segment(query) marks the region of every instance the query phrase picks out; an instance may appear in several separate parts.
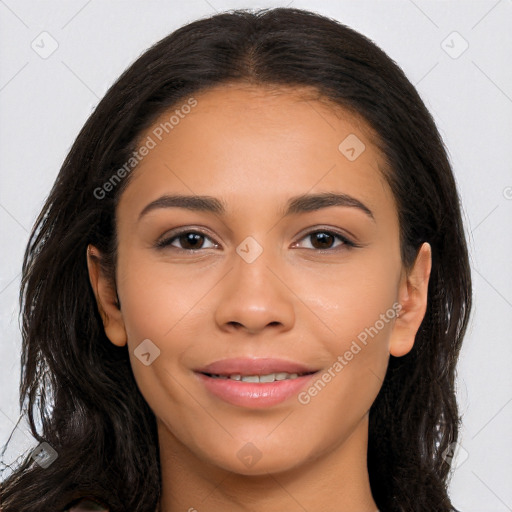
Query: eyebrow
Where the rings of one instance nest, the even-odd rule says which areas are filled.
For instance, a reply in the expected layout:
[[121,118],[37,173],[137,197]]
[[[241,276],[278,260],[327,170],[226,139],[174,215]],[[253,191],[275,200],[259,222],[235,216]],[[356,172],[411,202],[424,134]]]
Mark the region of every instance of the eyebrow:
[[[347,194],[326,192],[315,194],[305,194],[292,197],[287,201],[282,215],[285,217],[292,215],[319,210],[327,207],[338,206],[349,207],[359,209],[374,221],[375,221],[373,213],[367,206],[357,199]],[[162,208],[181,208],[193,211],[209,212],[220,215],[225,215],[227,208],[226,203],[212,196],[183,195],[164,195],[146,205],[139,215],[139,220],[150,211]]]

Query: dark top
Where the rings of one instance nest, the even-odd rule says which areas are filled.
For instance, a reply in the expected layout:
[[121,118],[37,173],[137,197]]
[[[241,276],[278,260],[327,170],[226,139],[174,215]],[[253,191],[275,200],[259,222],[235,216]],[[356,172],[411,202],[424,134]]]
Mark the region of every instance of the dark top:
[[104,508],[102,505],[95,501],[90,499],[83,499],[71,507],[64,510],[64,512],[86,512],[95,511],[108,512],[109,510],[108,508]]

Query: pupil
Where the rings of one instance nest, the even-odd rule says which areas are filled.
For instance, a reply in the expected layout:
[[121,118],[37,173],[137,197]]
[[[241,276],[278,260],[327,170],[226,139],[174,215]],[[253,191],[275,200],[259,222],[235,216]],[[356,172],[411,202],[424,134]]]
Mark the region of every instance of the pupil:
[[[182,235],[180,238],[180,243],[181,243],[183,247],[188,248],[194,249],[201,245],[200,241],[203,237],[202,235],[195,233],[187,233],[189,234]],[[188,245],[189,247],[186,246]]]
[[[331,245],[333,237],[330,234],[326,233],[318,233],[314,235],[314,239],[321,242],[320,243],[320,248],[324,248]],[[315,248],[319,248],[317,247],[315,245],[315,243],[312,244]]]

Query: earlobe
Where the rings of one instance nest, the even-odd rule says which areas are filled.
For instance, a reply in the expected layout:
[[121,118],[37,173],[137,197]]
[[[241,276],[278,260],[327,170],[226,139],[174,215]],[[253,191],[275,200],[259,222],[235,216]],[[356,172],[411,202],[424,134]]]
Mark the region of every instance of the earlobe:
[[87,251],[87,262],[89,278],[96,300],[98,309],[103,322],[105,333],[112,343],[118,346],[124,346],[127,342],[127,337],[122,314],[116,291],[109,280],[104,274],[101,268],[101,252],[95,247],[88,244]]
[[400,285],[399,294],[399,302],[402,307],[395,321],[390,342],[390,354],[396,357],[400,357],[408,353],[413,347],[416,335],[425,315],[428,299],[428,287],[432,263],[431,252],[431,246],[427,243],[423,243],[417,254],[416,259],[412,268],[409,272],[405,273]]

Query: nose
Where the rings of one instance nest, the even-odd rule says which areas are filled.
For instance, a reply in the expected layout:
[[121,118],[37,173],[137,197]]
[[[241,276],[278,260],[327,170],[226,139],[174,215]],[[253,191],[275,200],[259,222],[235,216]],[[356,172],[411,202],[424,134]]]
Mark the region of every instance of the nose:
[[293,292],[293,283],[288,283],[291,277],[278,266],[267,259],[264,252],[254,261],[248,263],[239,257],[235,258],[234,268],[224,277],[215,314],[215,320],[221,330],[231,332],[245,332],[249,334],[257,334],[265,329],[271,328],[277,331],[283,332],[291,329],[295,321],[295,309],[297,300]]

